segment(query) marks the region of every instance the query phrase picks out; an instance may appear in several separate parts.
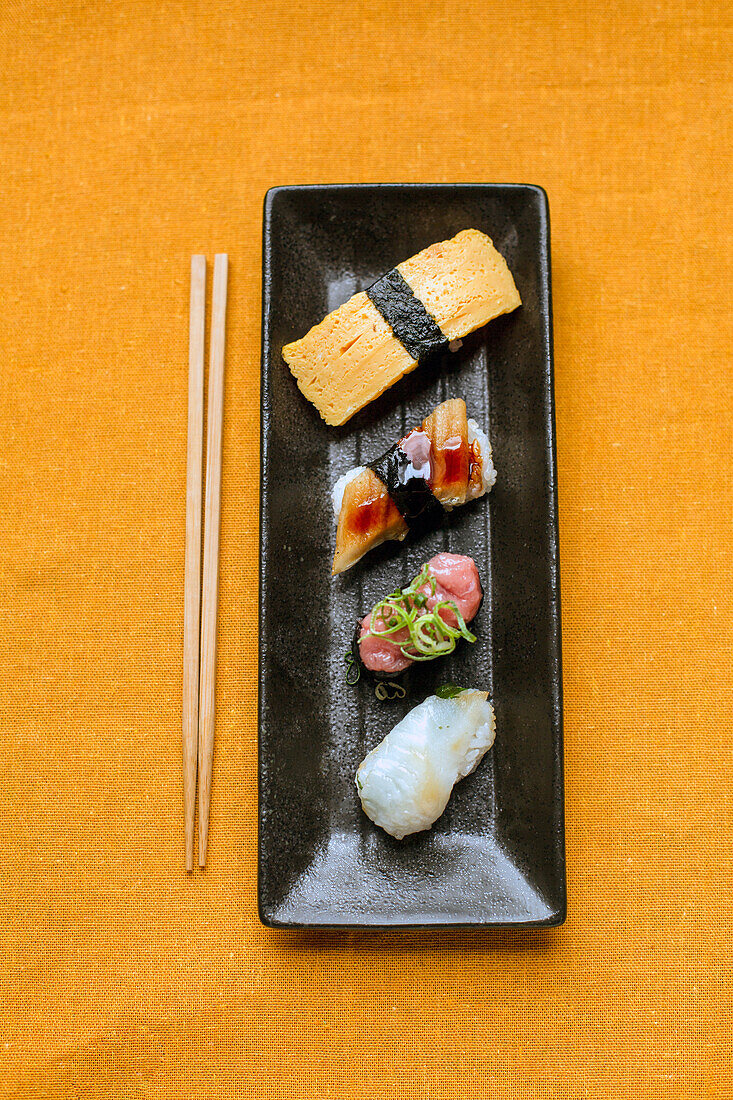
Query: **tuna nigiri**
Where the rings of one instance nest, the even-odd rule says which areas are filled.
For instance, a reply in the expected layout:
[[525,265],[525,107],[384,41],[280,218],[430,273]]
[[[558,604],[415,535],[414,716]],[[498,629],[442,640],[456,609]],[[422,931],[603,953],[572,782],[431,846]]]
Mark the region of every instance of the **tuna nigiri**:
[[408,713],[360,764],[356,774],[356,783],[364,812],[376,824],[397,839],[431,827],[444,811],[455,783],[474,770],[495,739],[495,717],[487,693],[479,690],[454,688],[445,693],[451,697],[431,696]]
[[364,667],[375,676],[387,678],[400,674],[415,662],[431,660],[451,653],[461,637],[475,643],[475,637],[467,628],[479,609],[483,596],[481,583],[475,562],[468,556],[441,552],[426,563],[409,586],[383,599],[358,623],[354,650]]

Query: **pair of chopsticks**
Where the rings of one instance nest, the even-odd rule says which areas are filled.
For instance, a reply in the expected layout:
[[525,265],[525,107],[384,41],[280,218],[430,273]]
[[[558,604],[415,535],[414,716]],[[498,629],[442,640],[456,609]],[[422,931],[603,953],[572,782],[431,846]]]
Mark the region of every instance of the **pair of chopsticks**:
[[228,270],[228,255],[215,255],[212,300],[209,371],[205,516],[203,574],[201,570],[201,544],[206,262],[204,255],[193,256],[191,263],[186,524],[184,620],[183,709],[182,715],[185,842],[186,871],[192,871],[194,866],[194,829],[197,769],[199,788],[199,866],[204,868],[206,860],[214,744],[216,640],[218,592],[218,571],[225,329]]

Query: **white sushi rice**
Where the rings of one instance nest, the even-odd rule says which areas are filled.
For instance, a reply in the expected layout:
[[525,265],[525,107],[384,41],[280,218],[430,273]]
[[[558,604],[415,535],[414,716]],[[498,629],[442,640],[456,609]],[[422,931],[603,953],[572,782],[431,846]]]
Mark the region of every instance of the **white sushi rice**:
[[444,811],[455,783],[474,770],[495,739],[495,716],[486,692],[468,689],[448,700],[432,695],[408,713],[364,760],[357,770],[356,783],[364,811],[375,823],[397,839],[430,828]]
[[468,430],[468,441],[470,447],[474,442],[478,442],[482,463],[482,477],[483,493],[489,492],[496,482],[497,474],[492,458],[492,449],[487,434],[481,429],[476,421],[469,418],[467,422]]
[[346,486],[363,472],[366,468],[365,466],[358,466],[351,469],[339,477],[332,491],[332,497],[334,514],[337,520],[339,518]]

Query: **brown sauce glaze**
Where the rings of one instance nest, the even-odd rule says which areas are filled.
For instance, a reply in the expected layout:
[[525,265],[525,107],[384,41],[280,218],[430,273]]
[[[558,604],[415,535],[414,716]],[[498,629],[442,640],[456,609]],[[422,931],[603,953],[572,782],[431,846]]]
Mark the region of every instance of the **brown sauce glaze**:
[[377,495],[350,507],[346,517],[347,532],[350,536],[362,539],[371,534],[383,531],[394,526],[398,527],[402,526],[402,518],[397,508],[387,493]]
[[430,436],[422,427],[411,431],[369,467],[386,489],[391,499],[410,530],[417,531],[435,525],[442,514],[442,506],[432,491],[431,484],[433,473],[433,450]]
[[477,440],[474,440],[468,449],[470,457],[468,475],[468,487],[479,487],[482,482],[482,460],[480,450],[480,446]]
[[460,436],[454,436],[447,440],[440,449],[435,449],[434,474],[431,484],[431,489],[445,490],[457,486],[464,487],[468,483],[470,452],[466,441]]

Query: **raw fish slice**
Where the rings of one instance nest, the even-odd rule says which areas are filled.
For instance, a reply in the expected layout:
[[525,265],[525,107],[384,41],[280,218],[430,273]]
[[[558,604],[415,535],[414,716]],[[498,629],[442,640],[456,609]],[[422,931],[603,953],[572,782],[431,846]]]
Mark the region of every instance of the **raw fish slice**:
[[495,739],[495,714],[485,692],[468,688],[449,699],[431,696],[408,713],[360,764],[356,774],[356,782],[363,809],[373,822],[397,839],[430,828],[444,811],[455,783],[474,770]]
[[[436,638],[435,626],[429,626],[429,617],[438,604],[453,603],[467,629],[477,613],[484,596],[476,563],[468,556],[441,552],[430,559],[408,587],[397,596],[393,594],[387,597],[386,609],[383,601],[363,618],[356,629],[353,651],[366,671],[378,678],[387,679],[404,671],[414,663],[415,658],[435,659],[453,652],[457,639],[444,653],[435,653],[433,658],[429,657],[430,642],[419,636],[412,640],[409,625],[388,634],[382,633],[390,629],[383,616],[394,616],[394,608],[414,615],[413,629],[423,623],[423,632],[427,628],[430,638]],[[450,628],[459,629],[457,616],[451,607],[441,605],[436,615]],[[444,635],[438,642],[449,647],[451,643]],[[475,641],[475,637],[469,633],[463,636],[469,641]],[[424,575],[428,577],[423,583],[419,583]]]

